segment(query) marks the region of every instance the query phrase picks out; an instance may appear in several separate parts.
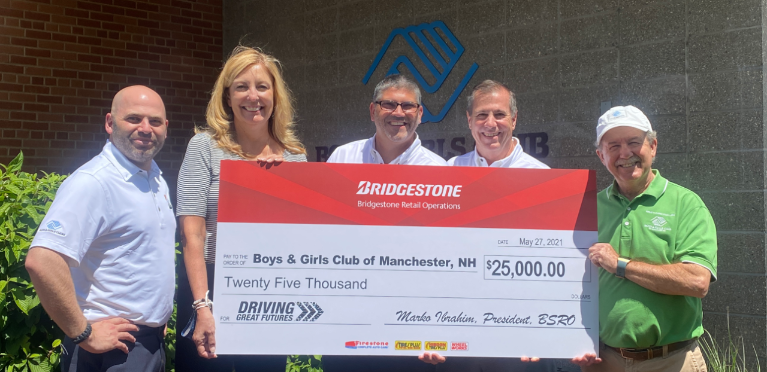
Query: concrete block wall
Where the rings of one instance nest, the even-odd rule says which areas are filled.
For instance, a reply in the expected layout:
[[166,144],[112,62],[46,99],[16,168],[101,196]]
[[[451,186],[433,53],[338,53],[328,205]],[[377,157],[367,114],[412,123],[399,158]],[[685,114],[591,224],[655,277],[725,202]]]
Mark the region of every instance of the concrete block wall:
[[[262,47],[284,62],[286,78],[297,99],[299,132],[312,160],[324,160],[332,146],[370,137],[374,131],[367,109],[373,89],[397,56],[407,55],[421,72],[426,70],[401,36],[396,38],[366,86],[361,81],[392,29],[441,19],[466,49],[440,90],[423,98],[432,112],[439,110],[474,62],[480,66],[468,87],[488,78],[504,81],[519,95],[519,117],[517,131],[527,152],[536,153],[551,167],[597,169],[600,188],[611,180],[593,152],[594,127],[603,105],[635,105],[647,113],[659,134],[659,153],[655,165],[664,176],[699,193],[711,210],[719,230],[719,279],[704,302],[704,326],[719,338],[726,334],[727,312],[732,333],[745,337],[747,353],[753,344],[762,360],[767,356],[767,297],[765,269],[764,80],[764,3],[759,0],[408,0],[366,1],[344,0],[231,0],[224,2],[224,53],[239,42]],[[419,129],[422,141],[447,158],[474,148],[467,129],[464,92],[441,123],[424,123]]]
[[100,151],[107,137],[104,127],[104,115],[109,112],[112,96],[123,87],[136,84],[144,84],[156,90],[164,99],[170,124],[169,137],[157,160],[169,183],[175,185],[178,169],[194,126],[203,124],[208,95],[221,65],[222,45],[221,0],[33,0],[0,0],[0,131],[0,163],[6,164],[23,149],[25,157],[25,170],[70,173]]

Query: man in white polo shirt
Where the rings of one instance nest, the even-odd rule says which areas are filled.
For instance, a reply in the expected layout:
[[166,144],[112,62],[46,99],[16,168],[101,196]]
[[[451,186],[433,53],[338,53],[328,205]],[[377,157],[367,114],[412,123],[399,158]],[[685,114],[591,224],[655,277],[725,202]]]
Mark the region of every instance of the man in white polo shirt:
[[[357,141],[338,147],[326,162],[333,163],[380,164],[431,165],[443,166],[447,164],[441,157],[422,146],[415,131],[420,123],[423,110],[420,90],[416,83],[399,74],[394,74],[388,76],[378,83],[374,91],[373,100],[370,105],[370,116],[376,127],[376,134],[370,139]],[[324,356],[322,360],[325,372],[354,372],[358,371],[377,372],[391,371],[434,372],[434,366],[420,362],[419,359],[388,356]]]
[[[515,96],[508,87],[498,81],[486,80],[475,86],[467,101],[467,116],[469,128],[476,143],[475,150],[463,155],[451,158],[447,164],[451,166],[496,167],[503,168],[527,168],[550,169],[545,164],[523,152],[518,139],[512,135],[517,119],[517,108]],[[499,371],[540,372],[556,372],[556,362],[552,360],[545,360],[539,363],[526,363],[531,360],[537,362],[539,358],[448,358],[443,357],[437,353],[424,352],[419,358],[425,362],[438,365],[436,371],[441,372],[492,372]]]
[[145,86],[130,86],[115,94],[110,113],[106,114],[105,126],[110,139],[99,154],[68,177],[60,188],[32,243],[25,264],[44,308],[66,335],[61,361],[63,371],[163,371],[165,362],[163,339],[164,327],[172,312],[174,289],[174,241],[176,225],[167,186],[156,163],[152,159],[163,146],[168,126],[164,104],[157,93]]
[[375,123],[376,133],[371,139],[357,141],[338,147],[329,158],[327,162],[333,163],[428,165],[446,165],[444,159],[422,146],[417,134],[416,130],[421,121],[423,110],[421,103],[421,94],[417,84],[402,75],[395,74],[385,77],[375,88],[373,99],[369,106],[371,121]]
[[476,144],[475,150],[452,158],[448,161],[448,165],[455,166],[468,166],[514,168],[537,168],[548,169],[548,166],[524,152],[517,139],[512,133],[515,128],[517,120],[517,107],[514,93],[502,83],[491,80],[486,80],[476,86],[468,98],[467,113],[468,125]]

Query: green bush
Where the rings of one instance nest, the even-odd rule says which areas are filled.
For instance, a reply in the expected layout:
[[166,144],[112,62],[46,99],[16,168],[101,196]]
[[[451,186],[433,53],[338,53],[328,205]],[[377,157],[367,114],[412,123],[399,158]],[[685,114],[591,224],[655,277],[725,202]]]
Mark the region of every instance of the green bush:
[[7,371],[49,371],[58,367],[61,340],[65,336],[44,311],[24,266],[24,262],[29,246],[38,226],[51,204],[56,191],[66,176],[54,174],[46,174],[42,177],[21,171],[24,154],[20,153],[8,166],[1,165],[0,176],[0,259],[0,290],[3,300],[0,304],[0,327],[2,334],[0,341],[0,369]]
[[288,357],[286,368],[286,372],[323,372],[322,361],[321,363],[322,355],[293,355]]

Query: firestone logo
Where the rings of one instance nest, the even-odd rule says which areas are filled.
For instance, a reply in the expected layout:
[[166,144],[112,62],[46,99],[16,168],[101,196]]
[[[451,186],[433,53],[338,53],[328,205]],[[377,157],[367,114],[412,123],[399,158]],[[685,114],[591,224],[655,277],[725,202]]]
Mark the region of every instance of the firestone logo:
[[462,190],[462,185],[440,185],[418,184],[404,184],[382,183],[375,183],[368,181],[360,181],[358,187],[357,195],[387,195],[410,196],[456,197],[459,197]]
[[349,349],[389,349],[389,342],[381,341],[347,341],[344,346]]

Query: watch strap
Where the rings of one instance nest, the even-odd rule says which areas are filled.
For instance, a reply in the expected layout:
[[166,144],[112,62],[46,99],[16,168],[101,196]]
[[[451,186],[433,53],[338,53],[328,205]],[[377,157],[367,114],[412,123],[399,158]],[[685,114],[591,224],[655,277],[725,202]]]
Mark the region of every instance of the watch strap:
[[625,278],[625,274],[626,268],[628,264],[631,260],[627,258],[621,257],[619,257],[617,263],[616,273],[615,275],[620,278]]

